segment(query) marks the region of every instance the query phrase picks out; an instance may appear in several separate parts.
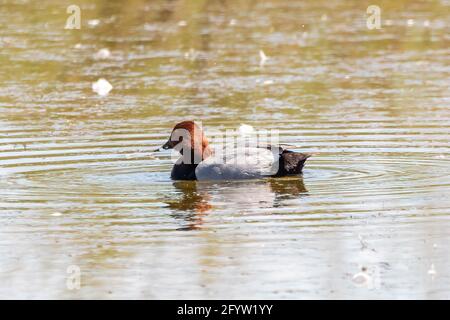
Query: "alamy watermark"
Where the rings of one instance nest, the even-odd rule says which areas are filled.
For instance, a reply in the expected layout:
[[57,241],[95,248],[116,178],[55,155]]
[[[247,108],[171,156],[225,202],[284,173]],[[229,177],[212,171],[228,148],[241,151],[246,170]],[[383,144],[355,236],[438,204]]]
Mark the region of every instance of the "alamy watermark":
[[81,270],[79,266],[75,265],[72,265],[68,266],[66,271],[68,275],[66,281],[66,286],[68,290],[79,290],[81,287]]
[[81,29],[81,10],[79,6],[73,4],[68,6],[66,12],[71,15],[66,19],[65,29]]
[[371,30],[377,29],[381,29],[381,9],[379,6],[375,5],[371,5],[367,7],[366,13],[369,15],[366,20],[366,24],[368,29]]

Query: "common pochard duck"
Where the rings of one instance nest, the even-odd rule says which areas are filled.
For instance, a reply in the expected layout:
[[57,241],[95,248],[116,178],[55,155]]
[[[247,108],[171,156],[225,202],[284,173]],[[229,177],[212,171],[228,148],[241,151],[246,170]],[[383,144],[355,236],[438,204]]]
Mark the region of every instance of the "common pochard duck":
[[248,179],[255,179],[267,177],[277,177],[301,174],[305,161],[312,155],[308,154],[295,152],[286,149],[281,145],[259,145],[242,149],[227,150],[225,155],[215,151],[211,148],[207,139],[201,127],[195,121],[184,121],[175,125],[168,140],[162,147],[164,149],[175,149],[179,152],[181,156],[175,163],[171,172],[171,178],[174,180],[225,180]]

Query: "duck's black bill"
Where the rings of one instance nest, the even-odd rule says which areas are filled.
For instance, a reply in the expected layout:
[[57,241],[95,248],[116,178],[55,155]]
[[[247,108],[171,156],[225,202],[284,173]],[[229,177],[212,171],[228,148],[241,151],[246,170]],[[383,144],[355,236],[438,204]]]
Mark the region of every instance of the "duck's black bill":
[[166,150],[168,149],[172,149],[173,147],[173,143],[169,140],[161,147]]

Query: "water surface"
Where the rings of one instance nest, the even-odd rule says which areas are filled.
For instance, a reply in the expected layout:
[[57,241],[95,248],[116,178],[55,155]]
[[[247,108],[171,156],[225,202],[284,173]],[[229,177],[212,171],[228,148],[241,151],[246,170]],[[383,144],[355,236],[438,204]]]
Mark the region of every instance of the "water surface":
[[[382,30],[366,29],[366,1],[246,1],[242,0],[202,1],[77,1],[82,11],[81,30],[65,30],[69,1],[0,0],[0,298],[296,298],[450,298],[450,49],[448,1],[377,1],[382,10]],[[279,129],[281,142],[297,145],[299,151],[316,153],[307,163],[303,177],[224,183],[170,181],[170,154],[150,152],[164,142],[175,122],[188,119],[201,120],[208,130],[233,129],[244,123],[263,129]],[[78,266],[81,271],[81,289],[67,290],[68,266]],[[91,83],[103,77],[115,87],[106,98],[92,92]],[[104,47],[112,51],[108,59],[95,59],[95,53]],[[258,51],[263,50],[269,58],[262,64]]]

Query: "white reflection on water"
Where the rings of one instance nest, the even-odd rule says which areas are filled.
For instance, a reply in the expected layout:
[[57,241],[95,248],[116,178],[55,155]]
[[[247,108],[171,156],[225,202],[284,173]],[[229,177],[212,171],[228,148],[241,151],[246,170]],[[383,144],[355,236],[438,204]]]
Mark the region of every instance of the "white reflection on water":
[[[380,1],[384,19],[391,21],[379,31],[366,29],[364,17],[365,8],[356,1],[316,1],[312,2],[270,1],[255,5],[247,1],[206,1],[203,6],[185,6],[183,1],[176,3],[137,1],[130,8],[111,1],[78,1],[86,19],[102,21],[95,28],[67,31],[61,27],[68,16],[56,1],[28,2],[5,1],[0,12],[0,20],[10,27],[0,29],[0,232],[0,297],[12,298],[450,298],[449,248],[450,206],[450,140],[447,2]],[[316,153],[306,164],[304,177],[221,183],[172,182],[169,178],[171,163],[168,154],[152,154],[167,138],[174,123],[188,119],[201,120],[209,130],[225,130],[246,122],[257,129],[279,129],[281,142],[299,146],[299,151]],[[103,76],[115,86],[107,98],[92,94],[90,84]],[[67,290],[67,268],[72,265],[81,267],[81,290]],[[104,47],[113,53],[108,59],[95,59],[94,54]],[[362,285],[353,279],[362,273],[371,277]],[[258,51],[271,58],[261,67]],[[418,22],[411,26],[405,25],[408,18]]]

